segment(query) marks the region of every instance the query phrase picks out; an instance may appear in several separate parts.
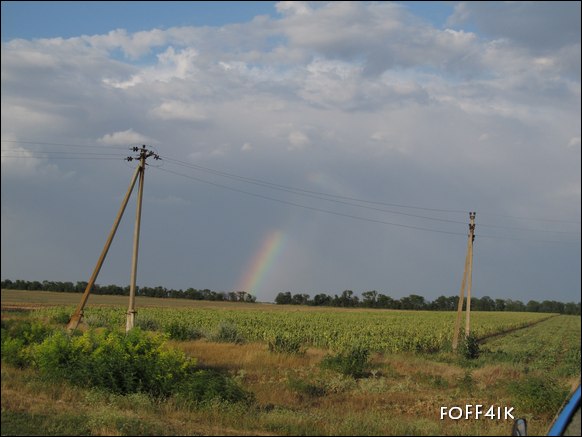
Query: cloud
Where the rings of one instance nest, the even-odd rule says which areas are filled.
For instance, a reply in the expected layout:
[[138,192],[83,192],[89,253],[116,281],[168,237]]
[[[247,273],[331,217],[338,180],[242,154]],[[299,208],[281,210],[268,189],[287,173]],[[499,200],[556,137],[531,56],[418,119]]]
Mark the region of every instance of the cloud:
[[[525,40],[527,32],[522,22],[515,31],[495,28],[490,5],[459,4],[447,28],[438,29],[412,15],[406,8],[387,2],[278,3],[279,15],[218,27],[171,27],[132,33],[121,29],[77,38],[5,42],[2,46],[2,138],[44,140],[55,143],[95,146],[156,145],[160,155],[180,160],[147,173],[146,195],[156,207],[146,211],[143,263],[164,264],[169,275],[157,277],[144,267],[144,280],[172,287],[206,287],[229,290],[266,229],[281,229],[291,235],[299,263],[286,265],[285,278],[294,278],[293,291],[339,291],[349,281],[390,292],[393,287],[407,292],[420,291],[427,296],[458,288],[458,280],[443,280],[439,285],[412,274],[409,258],[426,266],[426,279],[457,270],[464,256],[465,214],[426,212],[431,218],[454,219],[462,224],[418,218],[372,209],[291,193],[268,184],[254,184],[238,175],[314,192],[439,209],[478,210],[483,224],[508,224],[485,212],[503,215],[541,217],[549,212],[564,219],[580,217],[580,160],[571,156],[580,150],[580,38],[557,36],[539,48]],[[109,226],[129,177],[121,155],[110,160],[64,160],[57,162],[62,172],[75,171],[68,186],[38,183],[37,166],[51,163],[30,156],[19,163],[2,159],[2,178],[18,165],[31,177],[2,198],[3,206],[41,214],[45,195],[61,210],[59,228],[74,229],[73,211],[89,197],[97,206],[92,224]],[[564,274],[539,267],[525,286],[519,277],[482,276],[476,290],[507,298],[508,290],[535,289]],[[531,253],[520,250],[517,242],[500,241],[501,246],[482,244],[479,259],[494,268],[518,258],[525,270]],[[460,233],[461,245],[449,234],[421,233],[326,213],[322,209],[348,215]],[[549,20],[539,32],[546,34],[560,26],[564,12],[543,13],[527,5],[523,21]],[[496,3],[498,16],[518,14],[520,7],[511,3]],[[27,273],[7,256],[3,245],[3,272]],[[560,284],[579,293],[579,276],[571,275]],[[42,243],[46,245],[69,238],[64,233]],[[3,233],[12,231],[13,221],[3,222]],[[504,256],[510,245],[520,256]],[[90,270],[95,260],[81,254]],[[78,253],[77,247],[61,247],[63,252]],[[167,214],[167,208],[180,208],[180,214]],[[155,249],[147,250],[148,238],[156,242]],[[125,275],[109,279],[124,284]],[[448,254],[431,259],[427,254]]]
[[3,142],[2,145],[2,155],[1,159],[2,175],[25,178],[34,175],[38,170],[43,162],[43,159],[35,157],[31,151],[15,143]]
[[537,1],[535,2],[506,2],[502,5],[497,2],[459,2],[455,7],[455,11],[449,19],[449,25],[463,25],[471,23],[488,36],[495,39],[506,39],[537,53],[552,51],[571,44],[579,44],[581,20],[580,2],[559,2]]
[[195,122],[202,122],[207,120],[207,116],[202,108],[200,108],[197,104],[180,101],[169,100],[163,103],[155,108],[150,112],[153,117],[165,120],[181,120]]
[[137,132],[130,128],[130,129],[123,131],[115,132],[110,134],[106,134],[100,138],[99,137],[99,142],[109,146],[128,146],[143,143],[154,144],[159,142]]

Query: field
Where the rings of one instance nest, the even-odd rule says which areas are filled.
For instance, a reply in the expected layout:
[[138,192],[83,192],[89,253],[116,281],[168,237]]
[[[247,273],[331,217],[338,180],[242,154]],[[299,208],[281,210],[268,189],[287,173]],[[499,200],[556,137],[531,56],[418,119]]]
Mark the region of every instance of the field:
[[[480,339],[480,356],[470,360],[449,350],[455,313],[294,307],[263,304],[217,303],[137,297],[138,324],[143,330],[165,333],[169,345],[196,359],[199,368],[219,370],[255,397],[251,404],[216,402],[186,407],[171,397],[162,400],[140,393],[122,395],[43,378],[33,369],[2,363],[2,434],[133,435],[356,435],[509,435],[513,420],[440,420],[440,408],[476,404],[514,408],[513,416],[528,418],[530,435],[543,435],[566,395],[580,380],[580,317],[527,313],[472,313],[472,331]],[[40,320],[46,325],[63,326],[81,296],[74,294],[2,290],[3,324],[15,320]],[[124,326],[127,296],[91,296],[82,329],[118,329]],[[346,374],[322,363],[358,347],[370,352],[364,373]]]

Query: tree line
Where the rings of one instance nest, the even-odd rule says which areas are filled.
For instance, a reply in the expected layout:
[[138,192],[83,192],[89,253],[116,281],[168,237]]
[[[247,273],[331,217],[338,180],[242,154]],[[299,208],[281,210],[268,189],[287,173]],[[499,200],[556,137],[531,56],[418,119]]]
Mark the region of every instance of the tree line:
[[[159,286],[155,287],[140,287],[136,286],[136,295],[141,296],[163,298],[178,298],[196,300],[219,301],[245,302],[252,303],[256,302],[256,297],[244,291],[218,292],[207,289],[200,290],[192,288],[185,290],[181,289],[177,290]],[[37,281],[15,280],[5,279],[0,282],[1,289],[47,291],[80,293],[84,292],[88,284],[86,281],[71,282],[51,281]],[[99,295],[118,295],[129,296],[130,286],[122,287],[118,285],[104,285],[94,284],[91,293]]]
[[[364,292],[359,297],[351,290],[344,290],[340,295],[316,294],[312,299],[309,294],[301,293],[282,292],[278,293],[275,299],[275,303],[281,305],[300,305],[357,308],[451,311],[457,310],[459,296],[440,296],[432,301],[427,300],[422,296],[414,294],[397,299],[373,290]],[[581,303],[570,302],[566,303],[550,300],[539,301],[531,300],[526,303],[519,300],[505,299],[493,299],[489,296],[471,297],[471,309],[478,311],[502,311],[556,313],[574,315],[581,315]],[[218,292],[207,289],[200,290],[192,288],[175,290],[160,286],[154,287],[145,287],[136,287],[136,295],[141,296],[164,298],[178,298],[195,300],[243,302],[256,303],[256,297],[244,291]],[[0,282],[1,289],[30,290],[81,293],[87,288],[87,282],[34,281],[16,280],[5,279]],[[92,294],[129,296],[129,286],[105,285],[94,284]]]
[[[370,308],[393,309],[417,310],[456,311],[460,296],[440,296],[432,301],[428,301],[422,296],[414,294],[397,299],[375,291],[367,291],[362,293],[361,298],[354,294],[352,290],[345,290],[339,295],[330,296],[324,293],[316,294],[312,300],[309,294],[285,292],[278,293],[275,299],[275,303],[281,305],[299,305],[322,306],[357,308]],[[487,295],[480,298],[476,297],[471,297],[471,309],[478,311],[502,311],[556,313],[575,315],[581,315],[581,303],[570,302],[566,303],[550,300],[539,301],[531,300],[526,303],[519,300],[505,299],[493,299]]]

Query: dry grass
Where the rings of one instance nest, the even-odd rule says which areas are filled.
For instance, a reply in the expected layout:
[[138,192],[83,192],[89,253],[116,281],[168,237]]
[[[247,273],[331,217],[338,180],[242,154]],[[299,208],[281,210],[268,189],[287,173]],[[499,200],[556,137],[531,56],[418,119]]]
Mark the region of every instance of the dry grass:
[[[152,401],[144,396],[126,397],[103,394],[90,390],[42,381],[30,370],[21,370],[2,364],[2,413],[21,414],[32,422],[41,416],[40,430],[48,423],[70,423],[84,425],[85,432],[96,435],[295,435],[316,434],[341,435],[509,435],[512,421],[456,421],[439,419],[440,407],[471,404],[507,406],[512,402],[506,391],[508,382],[524,377],[523,370],[505,362],[495,363],[485,362],[475,367],[463,367],[455,358],[444,353],[432,356],[409,353],[395,354],[372,354],[371,374],[364,378],[355,380],[320,368],[320,363],[328,351],[310,348],[302,355],[272,353],[264,343],[234,344],[197,340],[169,343],[195,358],[200,366],[217,369],[230,375],[255,396],[256,402],[250,407],[220,405],[198,409],[181,408],[171,399],[162,402]],[[368,311],[275,306],[267,304],[252,304],[145,298],[138,298],[138,305],[265,310],[306,311]],[[2,306],[20,306],[32,301],[42,305],[55,304],[75,305],[81,296],[77,294],[2,290]],[[91,296],[92,305],[127,305],[127,296]],[[551,417],[528,417],[531,435],[544,434]],[[301,383],[322,387],[326,393],[317,396],[302,389]],[[20,313],[3,313],[2,317],[25,317]],[[73,433],[76,427],[64,430]]]

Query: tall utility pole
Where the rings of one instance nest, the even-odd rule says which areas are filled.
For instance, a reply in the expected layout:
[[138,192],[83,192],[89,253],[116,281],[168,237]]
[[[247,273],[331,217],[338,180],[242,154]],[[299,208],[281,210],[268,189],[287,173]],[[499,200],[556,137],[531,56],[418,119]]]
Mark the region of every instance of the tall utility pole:
[[139,175],[139,185],[135,227],[134,232],[134,240],[131,279],[129,308],[127,316],[126,332],[133,328],[135,316],[135,287],[137,267],[137,255],[139,243],[140,220],[141,216],[141,208],[146,159],[152,156],[156,159],[160,159],[158,155],[147,149],[144,144],[141,149],[137,147],[131,148],[135,152],[139,152],[139,156],[126,158],[128,161],[139,160],[139,164],[132,177],[130,184],[117,215],[104,247],[80,301],[75,311],[71,317],[67,325],[68,330],[75,330],[78,326],[83,316],[83,311],[89,296],[109,249],[118,227],[136,182]]
[[473,254],[473,245],[475,237],[475,220],[476,212],[469,212],[470,220],[467,246],[467,250],[461,287],[460,290],[457,314],[452,344],[453,351],[456,351],[458,346],[459,333],[463,307],[465,291],[467,288],[467,302],[466,317],[465,336],[468,336],[470,332],[470,316],[471,296],[472,276]]
[[153,154],[153,152],[147,152],[144,145],[140,153],[140,163],[138,167],[140,171],[137,205],[136,210],[136,217],[134,229],[134,236],[132,260],[132,265],[130,287],[129,304],[126,323],[126,332],[129,332],[134,326],[136,310],[135,309],[135,294],[137,271],[137,267],[140,227],[142,203],[145,168],[145,161],[149,153]]

